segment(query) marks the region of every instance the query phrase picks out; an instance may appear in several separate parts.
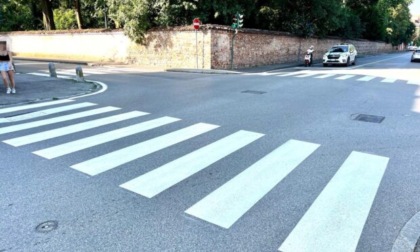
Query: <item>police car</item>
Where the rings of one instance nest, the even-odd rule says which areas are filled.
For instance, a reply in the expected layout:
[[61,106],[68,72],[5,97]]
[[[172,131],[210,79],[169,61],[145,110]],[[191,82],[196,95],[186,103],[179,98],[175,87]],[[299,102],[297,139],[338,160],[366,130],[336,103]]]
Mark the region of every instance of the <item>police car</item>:
[[342,44],[338,45],[334,45],[323,57],[323,66],[325,67],[329,65],[344,65],[349,66],[350,64],[355,65],[356,63],[357,51],[354,45],[350,44]]

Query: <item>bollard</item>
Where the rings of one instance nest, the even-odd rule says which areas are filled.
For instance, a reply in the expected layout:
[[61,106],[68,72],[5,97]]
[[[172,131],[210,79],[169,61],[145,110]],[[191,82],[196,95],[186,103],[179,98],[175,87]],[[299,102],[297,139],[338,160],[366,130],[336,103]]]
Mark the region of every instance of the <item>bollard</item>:
[[49,69],[50,77],[54,77],[57,78],[56,67],[55,69],[55,64],[50,62],[48,65]]
[[76,81],[78,82],[82,82],[86,81],[84,79],[83,70],[81,66],[77,66],[76,69]]

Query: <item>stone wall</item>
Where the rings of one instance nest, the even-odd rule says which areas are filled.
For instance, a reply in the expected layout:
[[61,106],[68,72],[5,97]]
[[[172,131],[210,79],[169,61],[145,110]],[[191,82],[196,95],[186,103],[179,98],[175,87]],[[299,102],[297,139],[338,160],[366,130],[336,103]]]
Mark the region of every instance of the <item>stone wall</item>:
[[[121,62],[163,68],[196,68],[198,59],[198,69],[230,69],[230,52],[233,33],[228,26],[205,25],[196,33],[190,26],[156,30],[149,31],[144,44],[135,44],[120,30],[91,30],[16,32],[8,33],[0,33],[0,41],[7,40],[10,45],[10,49],[16,56],[30,58],[37,58],[65,60],[77,60],[93,62]],[[301,62],[305,51],[311,45],[315,46],[315,59],[321,60],[322,56],[332,45],[344,42],[353,43],[361,55],[388,52],[392,50],[392,46],[381,42],[363,41],[343,41],[337,38],[319,39],[303,39],[286,33],[247,29],[243,29],[236,36],[234,46],[234,67],[239,68],[275,64]],[[197,38],[197,49],[196,46],[196,34]]]

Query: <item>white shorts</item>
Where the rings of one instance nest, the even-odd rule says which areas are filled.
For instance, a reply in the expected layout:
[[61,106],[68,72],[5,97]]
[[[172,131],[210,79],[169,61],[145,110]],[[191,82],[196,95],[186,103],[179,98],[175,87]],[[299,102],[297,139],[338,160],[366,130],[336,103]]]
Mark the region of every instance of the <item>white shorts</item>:
[[13,66],[10,61],[0,61],[0,71],[7,71],[14,70]]

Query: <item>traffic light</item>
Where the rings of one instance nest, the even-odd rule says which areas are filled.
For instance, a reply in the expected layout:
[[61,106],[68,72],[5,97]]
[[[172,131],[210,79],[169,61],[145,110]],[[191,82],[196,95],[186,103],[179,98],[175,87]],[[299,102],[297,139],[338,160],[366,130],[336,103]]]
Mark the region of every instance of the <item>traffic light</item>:
[[243,26],[243,17],[244,15],[238,13],[237,12],[233,18],[233,23],[231,27],[236,30],[242,28]]

